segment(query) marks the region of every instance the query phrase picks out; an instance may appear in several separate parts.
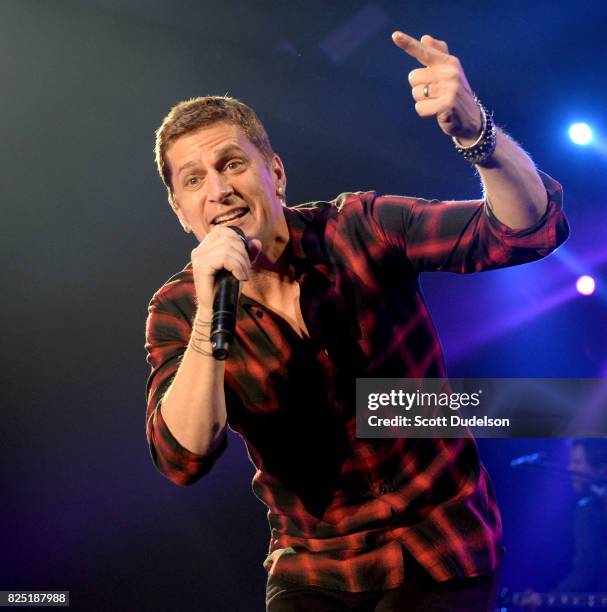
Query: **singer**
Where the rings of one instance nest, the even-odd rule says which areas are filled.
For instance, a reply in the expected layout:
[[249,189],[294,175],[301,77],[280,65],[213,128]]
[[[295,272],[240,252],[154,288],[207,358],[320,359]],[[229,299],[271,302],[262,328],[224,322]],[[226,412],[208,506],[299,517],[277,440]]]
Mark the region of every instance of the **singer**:
[[[491,114],[475,98],[459,62],[443,42],[426,35],[420,41],[396,31],[393,43],[422,64],[408,75],[418,115],[435,118],[447,139],[482,176],[484,199],[443,202],[365,192],[346,192],[332,200],[286,207],[286,171],[253,110],[233,98],[212,96],[183,101],[171,109],[156,134],[156,161],[171,206],[184,230],[199,240],[187,265],[156,292],[150,303],[146,342],[151,373],[147,384],[147,436],[154,464],[177,485],[191,485],[209,471],[227,445],[227,424],[242,436],[256,471],[253,481],[254,494],[267,506],[270,529],[266,605],[269,612],[337,610],[491,610],[501,556],[501,524],[491,482],[479,459],[474,439],[357,439],[355,433],[355,377],[444,377],[446,373],[440,344],[418,285],[418,275],[426,270],[466,273],[519,264],[542,258],[563,242],[568,234],[559,184],[537,170],[525,152],[492,122]],[[213,359],[210,336],[216,274],[228,270],[241,283],[234,338],[227,361]],[[246,245],[232,227],[239,227],[246,237]]]

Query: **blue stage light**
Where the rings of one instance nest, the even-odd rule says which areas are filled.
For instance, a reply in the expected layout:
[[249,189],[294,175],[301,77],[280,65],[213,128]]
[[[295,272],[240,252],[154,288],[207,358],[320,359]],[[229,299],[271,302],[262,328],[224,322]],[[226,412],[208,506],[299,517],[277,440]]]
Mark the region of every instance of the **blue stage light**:
[[585,145],[589,143],[592,139],[592,130],[588,124],[584,123],[575,123],[570,126],[569,131],[569,135],[572,141],[576,144],[581,145]]
[[588,296],[593,294],[596,286],[595,281],[591,276],[585,275],[578,278],[576,285],[577,290],[580,294]]

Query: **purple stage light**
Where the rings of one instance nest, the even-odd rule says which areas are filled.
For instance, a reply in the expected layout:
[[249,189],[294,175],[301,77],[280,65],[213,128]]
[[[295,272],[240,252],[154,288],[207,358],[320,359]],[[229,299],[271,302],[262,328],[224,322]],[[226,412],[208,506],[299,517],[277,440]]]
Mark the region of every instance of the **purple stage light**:
[[590,275],[584,275],[579,277],[576,283],[576,289],[580,294],[588,296],[593,294],[595,290],[595,281]]
[[470,332],[458,339],[458,344],[449,349],[450,358],[453,362],[457,362],[468,357],[471,353],[504,336],[508,333],[537,318],[545,315],[549,312],[575,299],[578,295],[570,283],[565,287],[533,305],[523,309],[513,310],[510,314]]

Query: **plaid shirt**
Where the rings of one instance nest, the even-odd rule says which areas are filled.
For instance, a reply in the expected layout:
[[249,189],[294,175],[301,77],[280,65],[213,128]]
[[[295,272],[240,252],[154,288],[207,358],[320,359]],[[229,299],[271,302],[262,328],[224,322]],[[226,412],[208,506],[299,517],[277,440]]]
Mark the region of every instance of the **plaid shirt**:
[[[341,194],[336,200],[298,206],[284,211],[290,232],[289,252],[292,271],[300,286],[301,312],[312,337],[302,340],[278,314],[241,294],[238,308],[236,338],[224,375],[229,428],[242,436],[255,469],[253,491],[267,507],[271,540],[264,565],[270,574],[300,583],[354,592],[395,587],[405,580],[403,546],[439,581],[453,577],[478,575],[495,569],[500,549],[501,523],[491,482],[479,459],[474,439],[357,439],[355,429],[355,377],[446,377],[442,350],[418,284],[418,274],[426,269],[464,273],[520,264],[543,257],[566,239],[568,228],[562,210],[560,185],[542,174],[549,197],[548,211],[535,228],[513,231],[498,221],[485,201],[443,202],[362,192]],[[180,445],[165,424],[159,407],[188,343],[196,307],[190,263],[155,294],[149,308],[146,346],[152,371],[147,384],[147,436],[154,463],[163,474],[179,485],[190,485],[209,471],[228,443],[225,431],[218,446],[207,456],[196,455]]]

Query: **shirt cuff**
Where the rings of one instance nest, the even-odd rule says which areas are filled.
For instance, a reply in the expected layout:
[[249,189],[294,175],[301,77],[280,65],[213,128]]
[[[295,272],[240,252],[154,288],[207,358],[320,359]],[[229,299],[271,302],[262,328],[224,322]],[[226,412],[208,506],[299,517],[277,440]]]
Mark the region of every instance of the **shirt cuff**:
[[548,200],[546,211],[537,223],[528,228],[516,229],[511,228],[499,220],[492,211],[489,201],[485,201],[484,210],[492,231],[505,243],[509,245],[541,250],[551,251],[564,241],[568,235],[569,231],[563,212],[563,193],[561,185],[545,173],[537,171],[546,189]]
[[150,449],[154,463],[161,473],[177,484],[185,486],[193,483],[209,472],[215,462],[227,447],[227,432],[224,431],[218,443],[209,453],[202,455],[191,452],[180,444],[172,434],[163,418],[161,410],[161,404],[159,404],[155,411],[150,432]]

